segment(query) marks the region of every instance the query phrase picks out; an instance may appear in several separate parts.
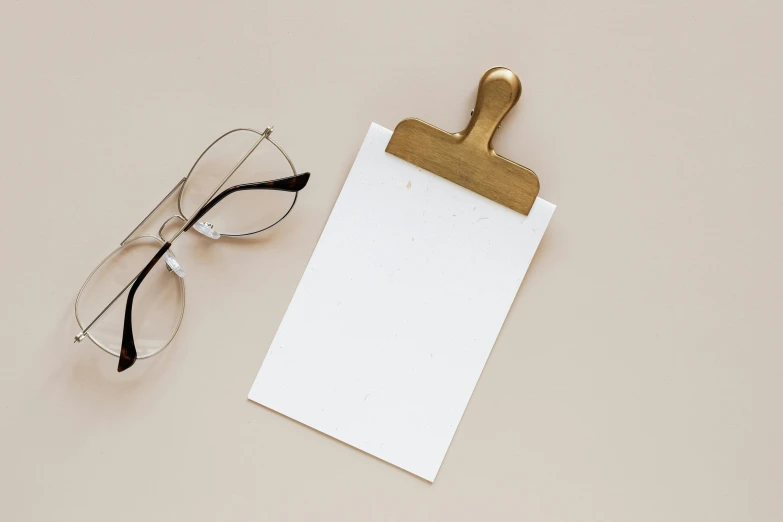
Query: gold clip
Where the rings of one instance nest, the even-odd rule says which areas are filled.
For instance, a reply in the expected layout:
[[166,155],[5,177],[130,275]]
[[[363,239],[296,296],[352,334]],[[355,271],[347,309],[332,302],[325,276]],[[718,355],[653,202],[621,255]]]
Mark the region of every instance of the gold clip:
[[415,118],[408,118],[398,124],[386,149],[389,153],[523,214],[528,214],[538,194],[540,186],[538,178],[532,170],[496,154],[491,144],[492,138],[504,117],[520,98],[522,89],[520,79],[509,69],[497,67],[487,71],[480,80],[475,108],[467,127],[459,133],[450,133]]

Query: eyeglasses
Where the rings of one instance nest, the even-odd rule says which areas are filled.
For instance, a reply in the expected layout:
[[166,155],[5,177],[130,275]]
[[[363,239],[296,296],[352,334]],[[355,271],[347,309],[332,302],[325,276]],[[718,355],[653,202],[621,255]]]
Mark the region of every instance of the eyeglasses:
[[[118,371],[123,372],[137,361],[160,353],[173,339],[181,324],[185,308],[185,271],[170,247],[179,236],[192,228],[208,238],[249,236],[267,230],[284,219],[293,208],[299,191],[308,183],[310,173],[297,174],[292,161],[282,148],[270,138],[272,127],[260,131],[249,129],[234,129],[222,135],[205,149],[188,173],[90,274],[77,295],[75,303],[76,320],[81,330],[75,337],[74,343],[87,338],[106,352],[119,358]],[[165,219],[156,234],[136,235],[162,205],[176,194],[177,213]],[[220,191],[230,178],[241,183]],[[163,235],[167,227],[175,231],[168,240]],[[125,307],[119,306],[125,295]],[[266,171],[273,176],[261,176]],[[179,223],[178,229],[169,225]]]

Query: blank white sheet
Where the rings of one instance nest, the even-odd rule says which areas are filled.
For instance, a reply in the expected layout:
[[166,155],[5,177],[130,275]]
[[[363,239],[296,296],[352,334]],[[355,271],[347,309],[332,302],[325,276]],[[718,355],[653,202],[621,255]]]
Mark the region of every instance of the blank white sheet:
[[423,478],[434,481],[456,429],[533,256],[556,206],[538,198],[527,217],[384,152],[392,132],[378,125],[372,124],[303,276],[249,394],[250,399]]

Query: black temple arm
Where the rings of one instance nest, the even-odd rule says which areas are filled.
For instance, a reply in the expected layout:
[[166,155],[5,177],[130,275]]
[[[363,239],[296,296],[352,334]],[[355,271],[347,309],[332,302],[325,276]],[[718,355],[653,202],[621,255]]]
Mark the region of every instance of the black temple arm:
[[[123,333],[118,368],[119,373],[131,367],[137,359],[137,352],[133,335],[132,320],[132,311],[135,294],[142,282],[156,264],[169,249],[171,244],[166,242],[142,271],[134,282],[129,291],[125,311]],[[223,191],[205,205],[194,217],[189,220],[189,224],[185,230],[189,229],[196,222],[223,199],[233,193],[246,190],[276,190],[290,192],[297,192],[305,188],[310,176],[309,172],[275,180],[262,182],[242,184],[231,187]]]
[[118,366],[118,372],[121,372],[131,367],[135,362],[137,358],[137,352],[133,335],[132,320],[132,315],[133,301],[137,290],[144,279],[169,248],[171,244],[166,242],[141,272],[134,282],[129,291],[125,311],[123,333],[121,345],[121,349]]
[[268,181],[242,184],[231,187],[225,190],[216,196],[211,200],[192,218],[186,230],[190,229],[194,223],[198,222],[204,215],[222,200],[228,196],[236,192],[248,190],[274,190],[290,192],[297,192],[303,189],[306,185],[310,177],[310,173],[305,172],[294,176]]

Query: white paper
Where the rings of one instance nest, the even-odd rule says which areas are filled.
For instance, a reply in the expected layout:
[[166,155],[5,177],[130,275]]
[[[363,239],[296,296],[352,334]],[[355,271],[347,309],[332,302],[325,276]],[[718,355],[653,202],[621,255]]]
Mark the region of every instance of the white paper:
[[250,399],[423,478],[433,481],[526,271],[556,206],[538,198],[527,217],[384,152],[392,132],[376,124],[372,124],[330,217],[249,394]]

